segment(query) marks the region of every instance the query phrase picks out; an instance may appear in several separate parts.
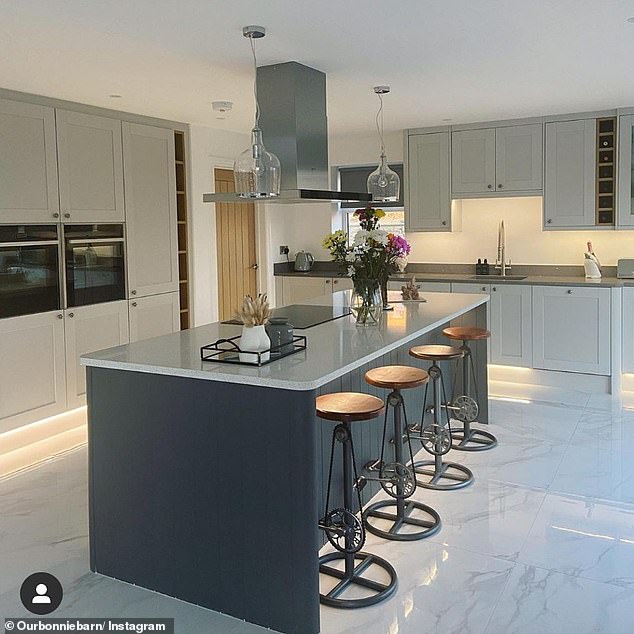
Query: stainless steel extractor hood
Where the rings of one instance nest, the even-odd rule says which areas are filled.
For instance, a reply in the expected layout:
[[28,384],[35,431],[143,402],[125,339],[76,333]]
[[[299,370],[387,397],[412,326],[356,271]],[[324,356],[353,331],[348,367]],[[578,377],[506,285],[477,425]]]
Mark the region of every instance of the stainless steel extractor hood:
[[204,203],[224,202],[241,203],[263,202],[290,203],[358,201],[363,205],[371,200],[371,195],[366,192],[341,192],[328,190],[328,141],[326,107],[326,77],[324,73],[295,62],[258,67],[257,77],[261,127],[265,146],[279,158],[281,165],[281,190],[280,197],[242,198],[233,193],[203,194]]

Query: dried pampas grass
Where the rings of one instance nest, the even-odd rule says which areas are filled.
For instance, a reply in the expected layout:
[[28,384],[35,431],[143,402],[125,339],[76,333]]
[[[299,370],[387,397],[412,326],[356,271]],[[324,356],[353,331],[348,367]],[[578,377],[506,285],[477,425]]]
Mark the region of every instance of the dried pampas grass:
[[236,316],[245,326],[252,327],[266,324],[272,314],[266,294],[260,294],[255,298],[249,295],[245,296],[243,302],[242,307],[238,309]]

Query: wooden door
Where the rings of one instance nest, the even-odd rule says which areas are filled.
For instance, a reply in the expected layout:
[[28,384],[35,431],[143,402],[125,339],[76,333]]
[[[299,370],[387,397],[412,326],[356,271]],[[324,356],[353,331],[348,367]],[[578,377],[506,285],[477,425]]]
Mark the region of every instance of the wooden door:
[[55,131],[55,114],[52,108],[12,101],[0,100],[0,223],[59,222],[58,182]]
[[129,293],[133,298],[179,291],[175,159],[173,130],[124,122],[122,126],[124,163]]
[[486,193],[495,191],[495,128],[452,132],[452,193]]
[[69,111],[56,110],[61,213],[64,221],[93,223],[98,222],[120,222],[124,221],[123,167],[121,129],[121,122],[117,120]]
[[[257,295],[257,268],[255,232],[255,209],[253,204],[216,203],[217,250],[218,268],[219,320],[231,319],[241,304],[244,295]],[[215,193],[235,192],[233,171],[225,169],[215,169]]]

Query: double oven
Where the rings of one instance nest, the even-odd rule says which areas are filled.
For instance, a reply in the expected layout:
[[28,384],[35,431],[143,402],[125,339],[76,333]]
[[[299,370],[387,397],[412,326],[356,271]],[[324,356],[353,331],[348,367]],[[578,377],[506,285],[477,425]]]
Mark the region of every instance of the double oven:
[[0,318],[12,317],[125,299],[126,295],[126,283],[124,229],[122,224],[65,225],[49,224],[0,225]]

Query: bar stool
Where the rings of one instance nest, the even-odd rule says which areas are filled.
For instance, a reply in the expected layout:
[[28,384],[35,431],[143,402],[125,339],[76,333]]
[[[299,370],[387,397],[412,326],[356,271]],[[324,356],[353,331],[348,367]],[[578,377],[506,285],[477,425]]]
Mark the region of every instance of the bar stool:
[[[323,595],[320,591],[320,602],[331,607],[346,608],[356,608],[370,606],[390,597],[397,588],[397,575],[391,564],[376,555],[361,551],[365,541],[365,529],[362,522],[353,512],[353,487],[358,478],[350,423],[378,418],[385,409],[381,399],[370,395],[358,393],[335,393],[319,396],[316,400],[316,415],[322,419],[339,422],[333,430],[325,513],[318,526],[324,530],[329,541],[337,551],[319,557],[319,573],[339,580],[332,589]],[[335,449],[336,442],[341,443],[343,458],[343,508],[329,509]],[[371,592],[368,596],[346,598],[341,596],[347,589],[356,586]],[[377,568],[381,568],[390,580],[385,583],[379,582],[372,573]],[[327,564],[339,560],[344,560],[344,568],[340,569]],[[357,502],[362,513],[361,495],[357,487]],[[372,576],[362,576],[368,570]]]
[[[448,453],[452,446],[451,430],[444,382],[442,372],[437,362],[459,359],[464,355],[462,349],[443,345],[424,345],[411,348],[408,353],[416,359],[433,361],[428,371],[433,387],[433,423],[427,426],[424,419],[427,408],[428,385],[426,386],[420,426],[420,440],[425,450],[434,456],[433,460],[419,461],[413,464],[416,475],[424,478],[417,477],[417,484],[423,487],[438,490],[453,490],[465,487],[473,483],[474,479],[473,473],[466,466],[453,462],[444,461],[443,456]],[[443,422],[443,409],[446,417]]]
[[[440,516],[432,507],[410,499],[416,488],[415,474],[410,466],[414,461],[404,401],[401,390],[417,388],[428,383],[429,375],[424,370],[407,366],[386,366],[369,370],[365,375],[366,382],[373,386],[391,390],[386,400],[387,406],[385,412],[380,462],[377,466],[369,465],[365,468],[379,471],[378,479],[383,489],[395,500],[382,500],[367,507],[363,515],[364,524],[369,532],[386,539],[402,541],[411,541],[429,537],[439,531],[441,524]],[[388,414],[391,407],[393,414],[394,444],[394,462],[386,464],[384,460],[387,430]],[[391,522],[389,529],[385,530],[372,523],[374,519]],[[410,452],[408,458],[403,455],[405,438]],[[394,512],[382,510],[395,507]],[[411,516],[416,510],[418,517]],[[417,526],[419,530],[411,529]]]
[[[456,372],[462,369],[462,395],[452,398],[452,404],[455,409],[455,418],[464,425],[460,428],[451,430],[453,448],[465,451],[482,451],[494,448],[497,444],[497,439],[491,432],[472,428],[471,424],[477,421],[479,410],[477,399],[477,384],[472,352],[468,344],[469,341],[484,340],[490,338],[491,334],[487,329],[473,327],[448,327],[443,330],[443,335],[452,340],[458,340],[462,342],[461,349],[463,353],[462,360],[458,361]],[[475,399],[472,395],[472,379],[473,380]],[[455,382],[453,392],[455,397]]]

